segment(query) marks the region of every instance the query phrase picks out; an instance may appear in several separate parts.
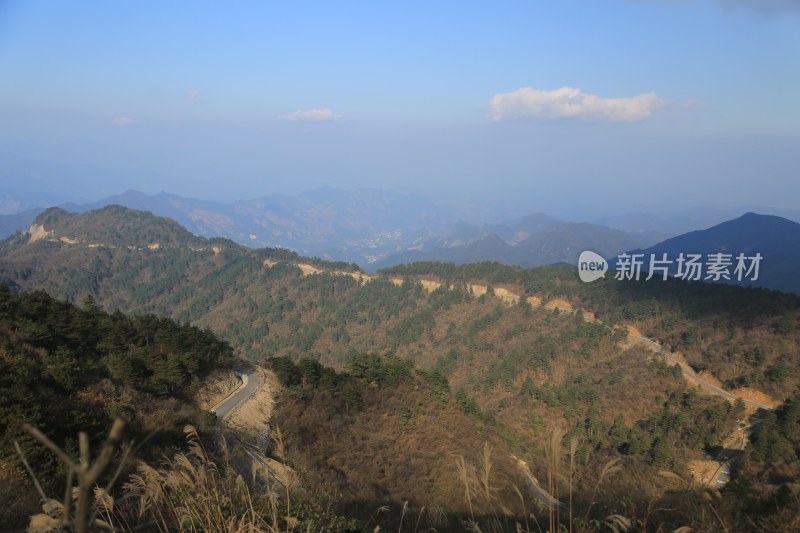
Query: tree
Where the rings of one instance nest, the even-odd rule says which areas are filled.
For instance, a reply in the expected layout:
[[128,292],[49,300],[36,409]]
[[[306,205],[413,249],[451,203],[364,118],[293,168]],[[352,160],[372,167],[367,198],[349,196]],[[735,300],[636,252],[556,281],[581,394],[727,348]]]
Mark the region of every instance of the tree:
[[780,383],[784,381],[789,375],[789,371],[782,358],[778,363],[769,370],[766,374],[767,379],[775,383]]
[[68,348],[61,346],[52,353],[48,353],[44,357],[45,370],[51,378],[68,392],[74,392],[76,388],[81,371],[81,368],[75,356]]
[[662,436],[658,436],[653,443],[651,451],[651,461],[653,465],[661,467],[667,465],[670,459],[670,446],[666,439]]
[[321,376],[321,366],[318,361],[307,358],[302,358],[297,364],[298,369],[302,375],[305,384],[313,386],[317,385]]

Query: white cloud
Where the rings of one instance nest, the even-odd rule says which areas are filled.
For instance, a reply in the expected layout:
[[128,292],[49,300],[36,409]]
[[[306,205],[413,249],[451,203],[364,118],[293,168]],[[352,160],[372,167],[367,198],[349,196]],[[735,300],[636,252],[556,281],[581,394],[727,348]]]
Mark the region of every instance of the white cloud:
[[665,101],[660,99],[652,92],[624,98],[606,98],[586,93],[577,88],[563,87],[553,90],[542,90],[530,87],[524,87],[511,92],[497,94],[491,98],[489,106],[490,119],[494,121],[522,120],[527,119],[582,118],[611,121],[639,121],[649,118],[656,109],[665,105]]
[[116,126],[121,127],[127,126],[135,122],[133,118],[125,116],[121,117],[119,117],[113,120],[112,124]]
[[186,98],[189,103],[193,103],[205,92],[202,89],[190,88],[185,93]]
[[281,117],[283,120],[294,121],[325,122],[335,121],[343,118],[342,116],[334,113],[331,109],[325,108],[320,108],[316,109],[297,111],[285,116]]

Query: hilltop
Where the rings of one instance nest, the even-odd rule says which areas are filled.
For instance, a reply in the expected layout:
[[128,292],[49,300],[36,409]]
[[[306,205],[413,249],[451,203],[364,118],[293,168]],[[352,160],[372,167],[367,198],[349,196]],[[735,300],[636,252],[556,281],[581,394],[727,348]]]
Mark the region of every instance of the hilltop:
[[29,231],[33,241],[57,239],[72,244],[82,243],[90,246],[117,247],[173,246],[194,244],[201,242],[176,222],[167,218],[157,217],[148,212],[132,210],[119,205],[110,205],[84,214],[72,213],[56,207],[45,210],[35,218]]
[[[763,287],[800,294],[800,251],[800,224],[782,217],[748,212],[738,218],[721,223],[710,228],[691,232],[671,238],[643,250],[636,250],[631,253],[644,253],[646,258],[653,254],[660,259],[666,253],[668,258],[676,259],[680,253],[689,254],[700,254],[705,258],[709,254],[724,253],[731,254],[730,261],[732,263],[730,279],[719,279],[724,283],[736,283],[758,287]],[[733,272],[738,254],[744,254],[749,257],[760,253],[762,258],[757,280],[737,280]],[[673,264],[670,269],[671,274],[675,274],[677,266]]]

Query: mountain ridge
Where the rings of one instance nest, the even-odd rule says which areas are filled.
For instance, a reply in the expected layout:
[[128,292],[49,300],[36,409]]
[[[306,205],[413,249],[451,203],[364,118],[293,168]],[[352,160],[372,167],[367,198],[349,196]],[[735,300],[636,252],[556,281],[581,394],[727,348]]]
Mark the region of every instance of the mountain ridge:
[[[492,263],[464,265],[419,262],[368,275],[352,265],[322,262],[280,249],[249,249],[233,243],[214,254],[209,239],[168,247],[99,247],[61,241],[55,228],[84,228],[88,233],[103,218],[132,241],[153,223],[174,230],[174,222],[122,208],[73,215],[54,210],[40,220],[44,229],[54,232],[52,241],[30,239],[30,234],[18,234],[0,243],[0,277],[20,290],[46,289],[60,300],[78,301],[88,294],[103,307],[140,315],[154,312],[168,315],[176,321],[216,332],[251,361],[284,362],[287,389],[277,407],[276,420],[288,430],[286,445],[298,462],[340,494],[363,494],[340,502],[367,501],[357,512],[368,518],[376,501],[397,500],[408,494],[426,494],[425,500],[457,510],[452,481],[436,483],[453,470],[451,454],[465,454],[463,442],[451,443],[447,423],[469,433],[472,443],[494,442],[506,465],[510,453],[527,461],[537,477],[546,471],[540,453],[556,423],[579,437],[589,474],[614,458],[639,474],[624,478],[624,491],[668,498],[671,487],[656,474],[665,468],[686,473],[685,460],[702,460],[736,430],[740,411],[725,398],[699,395],[683,376],[713,373],[725,391],[756,389],[779,399],[791,394],[799,380],[800,297],[765,290],[678,281],[629,282],[606,279],[581,284],[574,267],[519,268]],[[665,353],[682,354],[681,368],[672,366],[633,336],[655,339]],[[408,456],[388,451],[430,445],[426,453]],[[591,474],[580,481],[578,493],[591,494]],[[409,484],[402,480],[409,468],[416,472]],[[399,441],[401,447],[378,444]],[[607,504],[620,501],[615,493]],[[351,453],[363,445],[362,455]]]
[[[706,229],[694,231],[668,239],[648,248],[632,250],[628,253],[644,254],[645,258],[652,256],[660,258],[666,253],[668,260],[674,261],[669,267],[670,275],[678,274],[675,262],[680,254],[699,254],[704,258],[717,253],[730,254],[731,267],[735,267],[738,254],[744,254],[748,257],[761,256],[758,275],[758,279],[734,279],[732,268],[728,270],[729,280],[722,279],[716,280],[721,282],[762,287],[800,294],[800,224],[782,217],[748,212],[739,217],[716,225]],[[613,270],[618,263],[616,257],[610,257],[608,266]]]
[[[495,222],[480,222],[489,218],[489,212],[468,204],[435,202],[419,194],[393,193],[375,189],[358,189],[351,192],[324,186],[295,195],[279,194],[227,203],[187,198],[165,192],[151,195],[133,189],[87,204],[65,203],[61,207],[72,212],[85,212],[113,203],[171,218],[198,236],[228,238],[249,247],[285,247],[304,255],[357,263],[370,268],[389,256],[407,251],[428,251],[436,248],[469,245],[494,233],[513,246],[562,222],[540,212]],[[0,220],[6,229],[0,236],[8,236],[15,230],[26,230],[30,224],[30,213],[27,217],[5,216]],[[505,249],[506,262],[518,264],[537,264],[542,262],[518,258]],[[473,259],[504,259],[483,253],[473,253]]]
[[553,264],[567,264],[576,265],[580,252],[593,247],[606,256],[622,251],[638,244],[630,235],[622,231],[583,222],[553,222],[538,232],[530,234],[516,242],[509,242],[493,232],[467,243],[448,246],[440,246],[426,251],[412,250],[385,258],[374,265],[375,269],[387,268],[400,264],[418,261],[442,261],[462,264],[486,261],[495,261],[509,265],[515,265],[527,268]]
[[[527,267],[546,264],[575,264],[577,248],[600,248],[603,256],[626,249],[638,249],[677,235],[671,231],[718,219],[724,214],[721,210],[698,209],[676,212],[676,216],[629,214],[598,220],[604,228],[602,235],[579,222],[566,222],[539,212],[493,222],[475,222],[492,218],[486,210],[476,216],[475,205],[437,203],[419,194],[391,193],[377,189],[360,189],[352,191],[323,187],[295,195],[278,194],[226,203],[184,197],[166,192],[151,195],[133,189],[89,204],[66,203],[61,208],[81,213],[113,203],[171,218],[198,236],[227,238],[247,247],[284,247],[304,255],[356,263],[371,270],[413,260],[445,260],[459,263],[490,260]],[[0,236],[7,236],[18,230],[27,230],[39,210],[32,209],[23,213],[0,216]],[[567,250],[569,240],[576,238],[567,225],[547,243],[533,236],[545,234],[560,224],[573,224],[572,229],[582,227],[585,234]],[[555,248],[562,242],[560,253],[540,252],[540,248]],[[486,238],[492,234],[499,236],[505,243]]]

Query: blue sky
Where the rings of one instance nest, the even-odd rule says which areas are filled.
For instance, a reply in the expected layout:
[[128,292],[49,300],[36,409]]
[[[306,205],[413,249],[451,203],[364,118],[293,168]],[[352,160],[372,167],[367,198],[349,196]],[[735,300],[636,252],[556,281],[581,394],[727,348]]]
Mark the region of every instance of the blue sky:
[[569,2],[61,2],[0,0],[0,165],[6,193],[26,193],[26,188],[90,199],[132,188],[227,200],[298,191],[326,184],[349,189],[367,186],[507,203],[519,211],[575,212],[649,208],[666,202],[678,206],[759,204],[793,208],[800,199],[800,8],[798,0],[630,0]]

